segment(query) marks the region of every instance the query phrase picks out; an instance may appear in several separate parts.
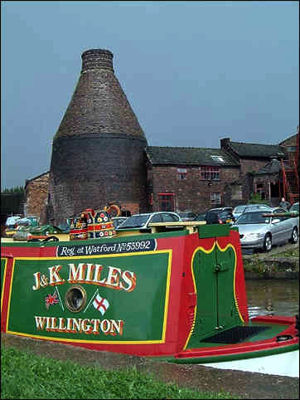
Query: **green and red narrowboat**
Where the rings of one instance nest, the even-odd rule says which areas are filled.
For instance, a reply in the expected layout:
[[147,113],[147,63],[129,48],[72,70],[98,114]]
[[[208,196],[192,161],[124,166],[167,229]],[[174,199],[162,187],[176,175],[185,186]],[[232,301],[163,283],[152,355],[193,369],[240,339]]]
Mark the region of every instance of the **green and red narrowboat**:
[[91,231],[87,228],[82,240],[70,240],[65,236],[56,241],[16,242],[11,239],[1,239],[1,330],[7,334],[58,342],[91,349],[151,357],[176,363],[195,363],[221,368],[236,369],[280,375],[299,376],[299,329],[296,316],[265,316],[249,319],[239,232],[228,225],[210,225],[195,221],[189,222],[152,224],[151,233],[124,232],[101,237],[93,233],[93,239],[86,238]]

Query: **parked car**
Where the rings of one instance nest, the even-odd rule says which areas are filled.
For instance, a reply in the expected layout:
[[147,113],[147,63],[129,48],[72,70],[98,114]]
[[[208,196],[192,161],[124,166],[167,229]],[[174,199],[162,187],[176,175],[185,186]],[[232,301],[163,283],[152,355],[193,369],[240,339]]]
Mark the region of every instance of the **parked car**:
[[[241,244],[242,248],[262,249],[267,252],[271,250],[272,246],[289,242],[293,243],[297,243],[298,239],[299,225],[299,217],[286,216],[286,211],[281,208],[271,208],[271,211],[264,211],[266,210],[245,212],[236,220],[233,226],[237,227],[239,231]],[[283,214],[281,216],[277,214]]]
[[178,212],[178,215],[181,217],[182,221],[191,221],[195,219],[196,218],[196,214],[194,212],[190,211],[184,211],[182,212]]
[[117,231],[130,230],[137,230],[150,231],[149,224],[156,222],[171,222],[182,221],[180,216],[174,212],[163,211],[161,212],[157,212],[137,214],[131,216],[116,229]]
[[236,220],[242,213],[250,211],[260,211],[258,210],[266,211],[271,210],[271,207],[265,204],[259,203],[257,204],[250,204],[240,205],[236,206],[233,210],[233,215],[235,219]]
[[234,220],[232,212],[232,207],[221,207],[217,208],[213,208],[203,213],[198,214],[196,218],[194,219],[197,221],[206,221],[207,224],[216,224],[233,223]]
[[223,207],[219,208],[215,208],[208,210],[208,211],[205,217],[205,220],[207,224],[212,224],[217,223],[221,224],[232,223],[234,222],[234,218],[232,212],[233,211],[232,207]]
[[65,222],[60,223],[57,227],[58,228],[63,232],[61,233],[69,234],[70,232],[70,224],[68,220]]
[[111,218],[113,222],[115,228],[117,228],[124,222],[128,219],[128,217],[124,217],[121,216],[117,217],[113,217]]
[[36,227],[39,225],[39,221],[38,217],[34,216],[28,216],[23,218],[22,218],[17,221],[17,226]]
[[13,215],[15,216],[11,216],[7,217],[4,228],[5,229],[1,230],[1,235],[4,237],[11,237],[15,234],[17,227],[17,223],[20,219],[21,221],[21,217],[17,215]]
[[5,224],[6,228],[11,229],[16,228],[18,220],[22,219],[21,218],[21,216],[11,216],[7,217]]
[[65,233],[63,230],[56,226],[45,224],[46,225],[38,226],[28,226],[22,225],[18,226],[18,227],[14,235],[12,236],[14,240],[21,240],[21,241],[30,239],[34,237],[40,238],[50,236],[52,235]]
[[208,211],[197,214],[195,218],[194,217],[194,221],[205,221],[205,217],[206,217],[207,212]]
[[294,203],[291,207],[290,206],[289,212],[298,213],[299,215],[299,202]]
[[194,220],[197,221],[206,221],[207,224],[223,224],[228,223],[232,224],[235,220],[232,213],[233,208],[231,207],[222,207],[218,208],[213,208],[208,210],[208,211],[198,214]]

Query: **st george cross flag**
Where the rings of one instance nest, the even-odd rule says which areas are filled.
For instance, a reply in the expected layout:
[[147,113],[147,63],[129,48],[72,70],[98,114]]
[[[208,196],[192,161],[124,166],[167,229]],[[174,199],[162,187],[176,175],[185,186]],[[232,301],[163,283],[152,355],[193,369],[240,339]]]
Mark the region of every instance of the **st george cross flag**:
[[97,294],[93,302],[93,306],[103,315],[107,310],[109,306],[109,303],[107,299],[103,298],[98,294]]

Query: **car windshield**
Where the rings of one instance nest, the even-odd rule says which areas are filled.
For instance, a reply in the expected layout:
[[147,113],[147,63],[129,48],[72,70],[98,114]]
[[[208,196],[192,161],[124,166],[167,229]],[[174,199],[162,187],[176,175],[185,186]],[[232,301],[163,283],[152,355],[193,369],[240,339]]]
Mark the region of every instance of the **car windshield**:
[[245,207],[244,212],[251,211],[268,210],[269,210],[272,208],[266,205],[250,205]]
[[231,212],[229,211],[224,211],[220,213],[219,216],[221,218],[228,218],[226,217],[230,218],[231,216]]
[[299,212],[299,203],[295,203],[291,206],[290,211],[295,211]]
[[122,228],[135,228],[142,227],[147,221],[149,217],[149,215],[136,215],[129,217],[127,220],[122,223]]
[[206,216],[206,211],[205,213],[201,213],[197,215],[194,219],[196,221],[204,221]]
[[243,224],[266,224],[270,223],[270,218],[272,217],[268,217],[262,216],[266,213],[264,212],[248,212],[250,213],[245,213],[243,214],[237,219],[236,224],[240,225]]
[[193,213],[189,212],[180,212],[179,215],[184,218],[187,217],[189,217],[193,215]]
[[235,213],[241,213],[245,210],[246,206],[237,206],[234,210]]

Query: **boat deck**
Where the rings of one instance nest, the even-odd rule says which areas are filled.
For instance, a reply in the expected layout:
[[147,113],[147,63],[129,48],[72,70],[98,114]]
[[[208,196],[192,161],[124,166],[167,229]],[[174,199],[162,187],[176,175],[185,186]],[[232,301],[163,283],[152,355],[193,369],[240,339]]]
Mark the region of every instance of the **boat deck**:
[[[146,233],[151,234],[167,232],[173,231],[177,231],[186,230],[190,235],[196,232],[199,226],[207,225],[205,221],[181,221],[179,222],[169,222],[149,223],[149,231],[147,232],[144,230],[135,229],[117,230],[117,234],[111,237],[117,238],[120,237],[136,235],[143,235]],[[5,243],[20,242],[27,242],[27,240],[22,240],[20,239],[16,240],[12,237],[1,237],[1,242]],[[60,241],[70,241],[69,234],[59,234],[49,234],[49,236],[55,236]],[[104,237],[101,239],[108,239],[108,237]]]

